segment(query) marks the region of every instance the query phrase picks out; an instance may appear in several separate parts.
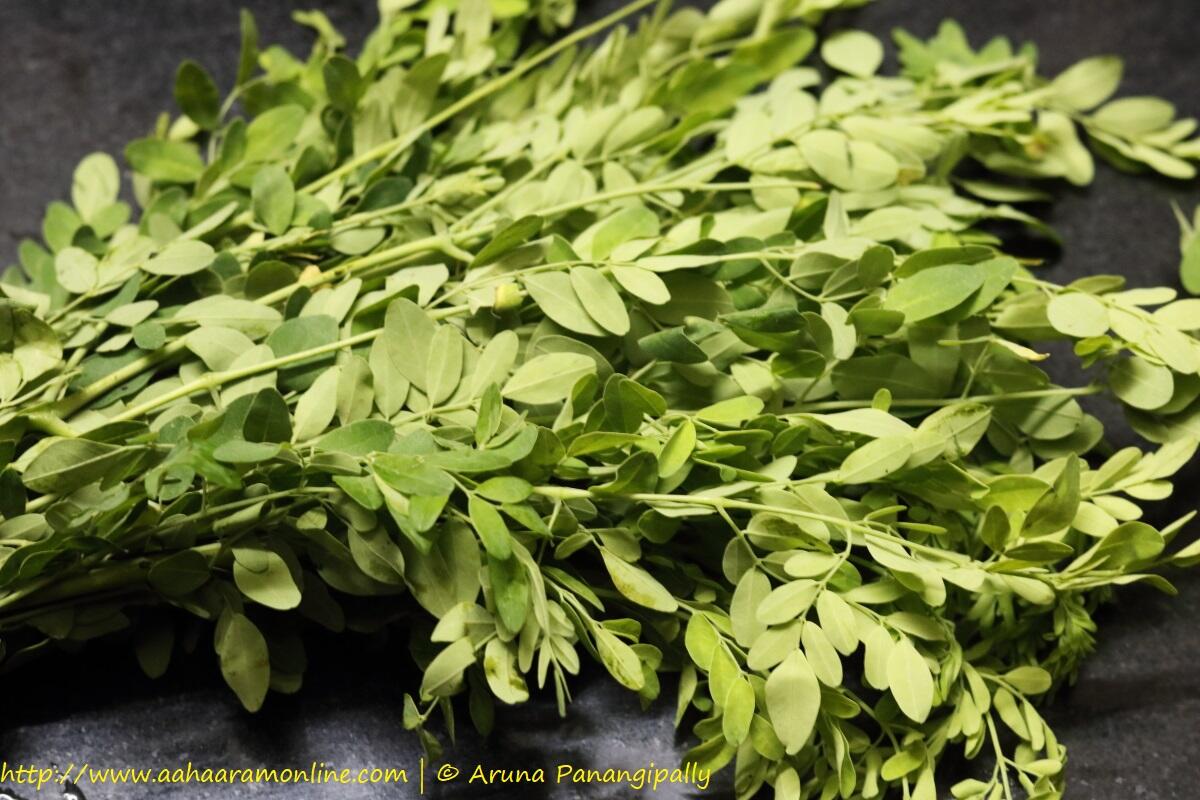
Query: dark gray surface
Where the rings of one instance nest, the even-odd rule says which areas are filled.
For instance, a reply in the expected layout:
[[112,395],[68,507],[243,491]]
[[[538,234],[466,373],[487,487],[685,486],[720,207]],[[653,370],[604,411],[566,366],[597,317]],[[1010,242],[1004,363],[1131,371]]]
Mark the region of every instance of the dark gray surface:
[[[416,680],[403,667],[402,643],[373,643],[350,637],[319,640],[305,689],[298,697],[271,696],[262,715],[245,715],[220,683],[209,655],[197,656],[157,683],[141,678],[128,648],[101,645],[73,658],[58,657],[4,679],[0,687],[0,761],[158,767],[193,762],[199,766],[399,766],[415,772],[420,749],[399,726],[402,692]],[[237,45],[237,7],[254,9],[267,39],[305,48],[309,35],[287,21],[293,3],[259,0],[0,0],[0,265],[14,260],[18,240],[37,231],[45,201],[66,195],[75,162],[97,148],[113,152],[151,126],[156,112],[170,106],[171,76],[182,57],[198,58],[227,86]],[[1100,647],[1074,690],[1064,693],[1047,712],[1070,752],[1070,797],[1092,800],[1193,800],[1200,790],[1200,579],[1179,574],[1180,597],[1171,599],[1140,589],[1125,590],[1100,616]],[[928,36],[945,15],[962,19],[975,41],[997,33],[1040,44],[1044,73],[1052,74],[1086,55],[1111,52],[1127,57],[1126,94],[1158,93],[1176,102],[1183,113],[1200,114],[1200,67],[1196,0],[992,0],[882,0],[851,17],[857,25],[884,35],[898,24]],[[651,760],[672,765],[687,744],[672,731],[668,702],[643,715],[631,695],[592,675],[579,681],[568,719],[559,721],[550,698],[504,712],[490,741],[466,733],[447,757],[460,766],[535,767],[567,762],[636,768]],[[1176,284],[1177,232],[1167,202],[1173,198],[1189,209],[1200,200],[1196,187],[1124,176],[1102,166],[1094,188],[1063,191],[1050,216],[1067,240],[1064,254],[1046,274],[1059,281],[1094,272],[1121,272],[1137,284]],[[404,787],[223,787],[86,789],[88,798],[233,797],[371,798],[417,796],[415,785]],[[320,3],[353,43],[374,21],[373,2]],[[1197,469],[1182,478],[1176,498],[1155,510],[1159,522],[1197,503]],[[512,797],[511,787],[462,787],[428,788],[434,797]],[[523,797],[628,797],[628,791],[522,789]],[[588,4],[580,16],[592,18],[614,3]],[[658,797],[682,798],[684,791],[667,787]]]

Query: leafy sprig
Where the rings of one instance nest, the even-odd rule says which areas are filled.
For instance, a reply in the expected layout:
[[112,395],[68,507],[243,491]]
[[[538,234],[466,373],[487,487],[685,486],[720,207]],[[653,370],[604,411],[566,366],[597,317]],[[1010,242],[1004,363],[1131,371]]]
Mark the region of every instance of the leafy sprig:
[[[225,101],[201,65],[185,62],[175,80],[180,111],[125,149],[140,216],[120,199],[121,172],[113,158],[95,153],[78,166],[70,204],[51,204],[40,243],[26,242],[0,289],[0,657],[15,667],[51,647],[131,629],[142,669],[154,677],[211,631],[223,675],[247,709],[302,686],[305,627],[371,632],[402,619],[424,679],[405,705],[404,724],[436,751],[435,710],[454,734],[452,698],[464,694],[478,730],[494,726],[494,702],[517,704],[550,683],[563,713],[585,654],[648,704],[677,673],[677,723],[690,722],[698,741],[687,758],[716,769],[733,762],[739,797],[771,785],[777,797],[937,797],[936,766],[947,749],[991,757],[992,772],[951,787],[957,798],[1061,797],[1065,751],[1034,705],[1058,683],[1073,680],[1094,642],[1093,609],[1117,586],[1141,581],[1172,592],[1158,568],[1200,562],[1196,544],[1168,551],[1190,516],[1160,530],[1142,522],[1142,503],[1164,498],[1195,450],[1200,392],[1197,302],[1100,274],[1060,287],[1005,250],[996,219],[1054,233],[1018,205],[1048,198],[1028,178],[1090,182],[1095,166],[1084,139],[1116,164],[1191,178],[1200,150],[1165,100],[1115,99],[1121,62],[1091,58],[1050,81],[1037,75],[1036,52],[998,39],[976,51],[952,23],[927,43],[900,32],[901,76],[879,76],[883,45],[858,30],[818,38],[810,26],[845,2],[808,0],[793,7],[722,4],[710,14],[660,7],[633,30],[614,26],[646,1],[548,43],[526,34],[570,24],[570,4],[461,3],[457,11],[381,2],[381,23],[357,56],[319,12],[298,17],[318,34],[308,61],[260,44],[252,18],[244,15],[237,85]],[[1157,450],[1111,449],[1082,399],[1108,392]],[[1059,387],[1039,366],[1050,341],[1068,340],[1095,382]],[[805,60],[815,48],[835,76],[827,83]]]

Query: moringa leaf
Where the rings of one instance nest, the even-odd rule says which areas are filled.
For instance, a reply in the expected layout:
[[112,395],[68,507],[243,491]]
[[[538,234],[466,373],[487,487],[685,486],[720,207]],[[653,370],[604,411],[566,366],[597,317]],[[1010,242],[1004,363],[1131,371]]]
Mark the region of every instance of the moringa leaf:
[[838,481],[845,484],[856,484],[876,482],[903,467],[907,462],[912,453],[912,443],[908,437],[884,436],[862,446],[846,457],[838,473]]
[[291,179],[286,170],[277,165],[269,165],[260,169],[255,175],[251,188],[252,203],[255,215],[271,234],[279,235],[287,231],[291,223],[296,205],[296,192]]
[[524,217],[509,224],[499,231],[484,248],[480,250],[471,263],[470,267],[479,267],[488,265],[527,241],[540,231],[542,224],[541,218],[532,215]]
[[216,127],[220,119],[220,93],[211,77],[204,68],[194,61],[188,60],[181,63],[175,78],[174,95],[177,104],[183,112],[187,116],[201,128],[208,130]]
[[868,78],[876,72],[882,63],[884,55],[883,47],[877,38],[867,32],[856,30],[845,30],[834,33],[821,44],[821,57],[830,67],[860,78]]
[[668,590],[649,573],[635,565],[627,562],[604,548],[600,548],[605,566],[614,585],[621,594],[639,605],[665,613],[673,613],[678,607],[678,603]]
[[564,399],[580,379],[595,372],[595,364],[588,356],[572,353],[553,353],[535,357],[518,368],[505,384],[502,390],[503,396],[514,401],[531,404],[548,403]]
[[227,612],[218,625],[215,648],[220,658],[221,671],[226,681],[248,711],[258,711],[262,706],[269,688],[271,670],[267,642],[258,628],[244,614]]
[[233,551],[234,559],[233,574],[236,585],[246,597],[269,608],[282,611],[295,608],[301,603],[301,591],[285,561],[276,553],[268,549],[234,547]]
[[887,675],[888,685],[897,704],[907,717],[917,722],[923,722],[928,716],[932,708],[934,689],[933,679],[925,660],[907,638],[903,638],[892,648],[887,660]]
[[524,283],[532,298],[549,318],[570,331],[593,336],[607,336],[607,331],[596,322],[587,311],[584,301],[577,292],[574,283],[568,275],[556,272],[530,275],[524,279]]
[[189,143],[150,138],[135,140],[126,147],[125,154],[126,159],[135,171],[153,180],[171,183],[191,183],[198,179],[203,171],[204,164],[196,147]]
[[216,256],[212,247],[204,242],[186,240],[173,242],[156,255],[145,262],[143,269],[150,274],[172,276],[188,275],[207,269],[213,262]]
[[628,332],[630,325],[628,313],[620,296],[605,277],[596,269],[589,267],[572,267],[569,273],[572,288],[580,299],[586,298],[586,309],[589,316],[603,328],[614,335],[621,336]]
[[111,471],[122,458],[125,451],[118,445],[81,439],[59,439],[53,441],[37,455],[25,469],[22,480],[27,488],[43,493],[71,491],[111,476]]
[[924,320],[950,310],[964,301],[983,285],[984,276],[982,272],[957,265],[943,265],[925,269],[899,282],[887,293],[883,308],[903,313],[908,323]]
[[1119,360],[1109,371],[1109,383],[1116,395],[1133,408],[1150,410],[1162,407],[1171,400],[1174,390],[1174,381],[1173,374],[1169,368],[1153,364],[1137,356]]
[[793,754],[799,752],[811,735],[822,703],[820,687],[812,668],[801,651],[796,650],[771,671],[765,686],[766,709],[780,741],[787,752]]

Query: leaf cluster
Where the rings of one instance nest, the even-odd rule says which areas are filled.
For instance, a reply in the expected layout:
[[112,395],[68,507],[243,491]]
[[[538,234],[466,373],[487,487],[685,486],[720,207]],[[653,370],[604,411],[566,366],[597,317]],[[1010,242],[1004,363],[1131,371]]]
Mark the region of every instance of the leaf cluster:
[[[1039,698],[1074,675],[1094,644],[1093,610],[1117,586],[1141,581],[1171,592],[1158,568],[1200,562],[1198,545],[1171,547],[1187,518],[1160,529],[1143,522],[1144,503],[1167,497],[1200,438],[1200,302],[1099,274],[1060,287],[1005,247],[995,220],[1054,235],[1027,207],[1048,198],[1033,180],[1091,181],[1094,151],[1120,166],[1191,178],[1200,155],[1193,125],[1162,99],[1112,98],[1121,76],[1119,59],[1090,59],[1049,80],[1038,75],[1035,52],[998,39],[976,51],[953,23],[928,42],[899,32],[901,75],[879,75],[885,47],[864,31],[813,32],[826,12],[858,2],[722,3],[712,12],[659,10],[632,29],[615,25],[646,1],[555,40],[536,35],[570,23],[570,3],[464,0],[456,7],[381,1],[381,23],[356,55],[319,11],[296,15],[317,37],[307,60],[261,43],[245,14],[237,83],[226,100],[200,64],[185,62],[174,85],[179,111],[126,148],[136,218],[110,155],[89,155],[77,169],[69,203],[50,204],[40,242],[26,242],[0,293],[0,659],[15,667],[51,647],[129,630],[148,675],[210,641],[226,681],[249,710],[303,684],[305,630],[405,631],[422,676],[403,719],[435,751],[434,713],[454,732],[453,699],[464,696],[475,727],[490,731],[497,704],[518,704],[549,684],[564,711],[585,657],[649,704],[677,684],[677,718],[697,739],[687,759],[715,769],[733,763],[739,798],[771,786],[777,798],[939,797],[937,764],[948,751],[990,756],[992,773],[951,787],[956,798],[1062,797],[1065,750],[1038,710]],[[1106,392],[1153,448],[1112,448],[1085,398]],[[1057,386],[1042,367],[1044,343],[1066,341],[1094,382]],[[833,73],[828,81],[807,60],[814,50]]]

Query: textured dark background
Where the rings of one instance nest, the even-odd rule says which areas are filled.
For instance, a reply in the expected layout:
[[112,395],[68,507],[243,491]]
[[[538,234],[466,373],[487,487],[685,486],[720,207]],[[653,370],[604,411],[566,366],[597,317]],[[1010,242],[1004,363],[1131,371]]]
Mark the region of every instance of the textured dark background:
[[[414,769],[420,752],[414,739],[399,728],[402,692],[415,685],[396,642],[382,646],[347,637],[316,642],[306,688],[298,697],[272,696],[260,716],[245,715],[221,683],[209,654],[198,655],[156,683],[141,677],[128,647],[101,645],[0,678],[0,758],[9,762],[163,767],[191,762],[206,766],[396,766]],[[321,5],[353,43],[375,22],[374,3],[365,0],[295,4],[281,0],[0,0],[0,265],[14,261],[18,240],[37,232],[45,202],[67,195],[72,169],[81,156],[98,149],[118,153],[125,142],[146,132],[158,111],[170,107],[173,70],[184,56],[200,60],[228,87],[237,48],[237,8],[252,8],[267,39],[305,51],[309,33],[288,21],[291,8]],[[1047,712],[1070,752],[1070,797],[1091,800],[1191,800],[1200,794],[1200,578],[1179,574],[1180,598],[1170,599],[1144,589],[1127,589],[1100,616],[1100,645],[1076,688],[1062,694]],[[975,42],[997,33],[1039,44],[1044,74],[1053,74],[1088,54],[1115,53],[1127,58],[1126,94],[1158,93],[1176,102],[1183,114],[1200,115],[1200,58],[1196,0],[882,0],[844,20],[884,36],[897,25],[928,36],[945,16],[960,18]],[[636,768],[651,760],[672,766],[687,744],[673,732],[669,700],[643,715],[630,695],[592,674],[578,682],[568,718],[559,720],[548,697],[502,714],[490,741],[466,733],[447,757],[460,766],[550,767],[558,762]],[[1101,165],[1095,186],[1083,191],[1064,188],[1049,215],[1067,242],[1048,274],[1059,282],[1094,272],[1121,272],[1137,285],[1177,285],[1178,235],[1168,204],[1173,198],[1190,210],[1200,199],[1196,186],[1123,176]],[[84,788],[90,800],[163,797],[364,798],[416,796],[416,787],[191,787],[183,789]],[[1154,511],[1159,522],[1196,504],[1197,469],[1181,477],[1176,498]],[[577,791],[520,787],[525,798],[626,797],[629,790]],[[464,787],[430,787],[434,797],[511,797],[510,787]],[[613,0],[586,3],[580,17],[590,19],[615,6]],[[657,792],[663,799],[688,796],[670,786]],[[727,796],[719,786],[705,795]]]

